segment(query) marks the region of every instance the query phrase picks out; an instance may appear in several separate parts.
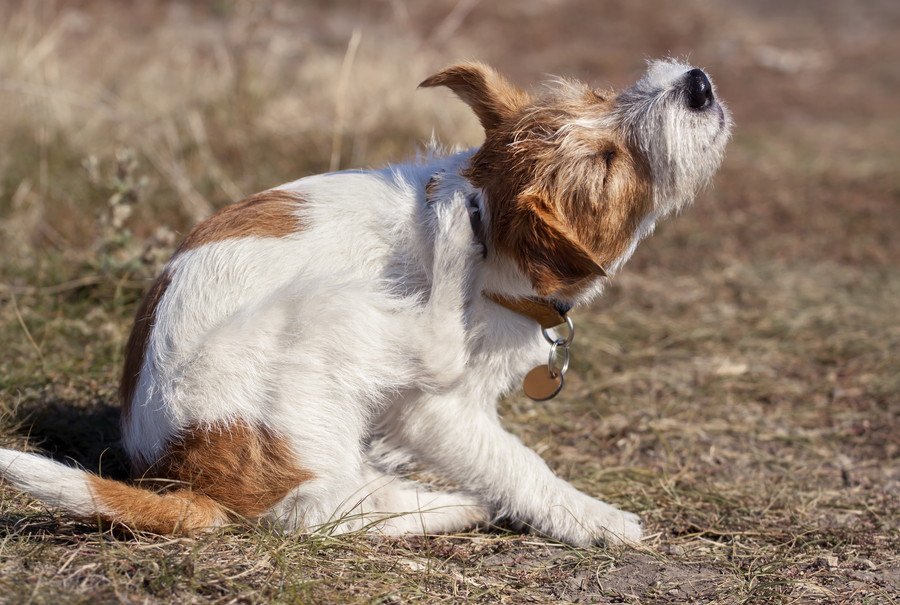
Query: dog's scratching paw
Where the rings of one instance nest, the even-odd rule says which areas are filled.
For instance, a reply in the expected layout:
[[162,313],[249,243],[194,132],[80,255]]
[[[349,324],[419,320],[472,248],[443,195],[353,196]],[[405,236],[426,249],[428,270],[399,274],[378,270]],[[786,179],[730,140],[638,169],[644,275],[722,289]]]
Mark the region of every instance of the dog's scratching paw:
[[470,223],[470,212],[463,196],[458,193],[436,203],[431,206],[434,212],[437,225],[435,243],[438,251],[453,255],[474,256],[482,256],[483,248],[481,243],[477,239]]
[[427,182],[425,188],[425,199],[426,205],[432,205],[439,199],[438,195],[438,191],[443,179],[443,177],[446,171],[443,168],[432,175]]

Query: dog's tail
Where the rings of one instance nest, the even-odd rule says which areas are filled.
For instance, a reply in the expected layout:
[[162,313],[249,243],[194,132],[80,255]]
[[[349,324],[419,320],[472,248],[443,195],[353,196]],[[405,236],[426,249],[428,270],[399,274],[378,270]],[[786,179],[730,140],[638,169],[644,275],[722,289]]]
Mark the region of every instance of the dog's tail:
[[53,507],[60,508],[79,518],[100,520],[111,523],[120,523],[132,529],[166,535],[190,533],[200,529],[224,525],[228,520],[227,512],[215,500],[184,488],[160,494],[121,482],[102,478],[94,474],[62,464],[42,456],[0,448],[0,477],[19,489]]

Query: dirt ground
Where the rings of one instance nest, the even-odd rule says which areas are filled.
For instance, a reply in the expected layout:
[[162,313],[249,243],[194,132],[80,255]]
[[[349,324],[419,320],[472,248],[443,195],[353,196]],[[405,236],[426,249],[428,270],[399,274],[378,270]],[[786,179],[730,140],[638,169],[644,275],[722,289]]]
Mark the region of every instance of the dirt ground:
[[541,404],[515,394],[502,404],[504,423],[577,487],[642,515],[648,537],[637,550],[576,549],[500,527],[464,535],[402,538],[281,536],[258,527],[233,527],[194,538],[169,539],[75,522],[5,487],[0,487],[0,603],[550,603],[895,603],[900,601],[900,58],[900,4],[893,0],[724,0],[597,0],[306,2],[116,2],[6,1],[0,10],[0,446],[35,449],[116,478],[126,473],[118,443],[116,385],[130,321],[141,292],[186,228],[213,209],[255,191],[329,168],[379,165],[409,157],[434,131],[445,144],[477,145],[481,132],[465,107],[444,92],[414,90],[421,79],[457,58],[477,58],[495,65],[520,83],[536,85],[548,74],[569,75],[620,88],[637,78],[647,57],[684,56],[710,71],[736,119],[735,135],[722,170],[696,205],[645,242],[604,298],[573,314],[580,330],[571,378],[562,397]]

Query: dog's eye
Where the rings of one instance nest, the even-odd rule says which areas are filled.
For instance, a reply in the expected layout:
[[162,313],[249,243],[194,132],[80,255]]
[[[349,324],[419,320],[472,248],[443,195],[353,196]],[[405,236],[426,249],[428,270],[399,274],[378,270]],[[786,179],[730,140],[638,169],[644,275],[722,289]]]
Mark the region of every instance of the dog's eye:
[[609,150],[602,153],[602,159],[605,165],[606,170],[609,171],[614,161],[615,157],[615,151]]
[[611,169],[616,156],[615,151],[607,150],[602,152],[599,159],[604,163],[603,182],[603,186],[605,189],[611,174]]

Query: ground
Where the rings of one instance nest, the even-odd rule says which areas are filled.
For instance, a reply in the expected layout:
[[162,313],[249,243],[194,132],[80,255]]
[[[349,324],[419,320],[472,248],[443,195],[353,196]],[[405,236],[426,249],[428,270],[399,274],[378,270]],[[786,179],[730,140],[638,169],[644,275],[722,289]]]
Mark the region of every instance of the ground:
[[571,75],[618,88],[638,77],[645,57],[684,55],[710,71],[736,116],[735,136],[720,174],[695,205],[644,244],[604,298],[573,315],[580,331],[565,394],[550,402],[534,403],[517,394],[501,404],[505,424],[578,487],[641,515],[648,535],[640,549],[577,549],[499,528],[445,538],[287,537],[256,527],[235,527],[190,539],[171,539],[75,522],[5,487],[0,487],[0,603],[259,603],[611,602],[644,603],[896,603],[900,592],[900,144],[900,5],[892,1],[598,1],[297,3],[281,2],[7,2],[0,11],[0,370],[0,446],[36,449],[118,478],[125,472],[118,440],[116,384],[129,323],[141,293],[181,233],[212,209],[269,186],[330,168],[378,165],[410,156],[433,130],[445,143],[478,144],[480,131],[465,107],[441,91],[414,91],[419,80],[455,59],[475,57],[492,63],[521,83],[535,84],[547,73]]

